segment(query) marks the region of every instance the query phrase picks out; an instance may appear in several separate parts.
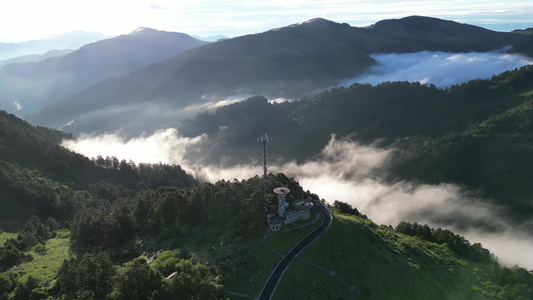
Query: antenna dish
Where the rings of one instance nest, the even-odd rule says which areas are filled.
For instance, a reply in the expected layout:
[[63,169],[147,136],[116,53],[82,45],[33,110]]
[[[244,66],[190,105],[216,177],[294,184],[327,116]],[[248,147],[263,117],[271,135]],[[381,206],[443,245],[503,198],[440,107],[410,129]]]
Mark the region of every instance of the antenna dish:
[[279,187],[274,189],[274,192],[279,195],[285,195],[289,193],[290,191],[291,190],[285,187]]

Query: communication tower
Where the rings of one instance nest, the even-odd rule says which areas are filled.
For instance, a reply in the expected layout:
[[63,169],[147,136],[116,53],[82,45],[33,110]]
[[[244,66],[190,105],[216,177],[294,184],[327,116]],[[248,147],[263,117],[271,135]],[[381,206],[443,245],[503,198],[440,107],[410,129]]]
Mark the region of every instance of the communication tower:
[[257,141],[263,144],[263,166],[264,176],[263,181],[264,189],[263,193],[264,201],[264,205],[265,213],[267,213],[267,153],[266,148],[267,150],[267,144],[271,139],[267,134],[263,134],[261,133],[259,137],[258,136]]

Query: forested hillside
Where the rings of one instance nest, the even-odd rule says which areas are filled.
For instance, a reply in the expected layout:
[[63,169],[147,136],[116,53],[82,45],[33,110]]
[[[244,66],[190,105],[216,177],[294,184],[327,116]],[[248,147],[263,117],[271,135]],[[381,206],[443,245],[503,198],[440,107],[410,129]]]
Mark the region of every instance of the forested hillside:
[[[15,228],[26,220],[33,214],[45,218],[50,216],[62,221],[69,221],[76,212],[94,198],[103,195],[115,195],[115,197],[148,188],[155,188],[171,184],[181,187],[189,187],[195,184],[195,180],[178,166],[141,164],[137,166],[131,161],[119,160],[115,157],[98,158],[93,161],[58,145],[64,139],[72,138],[72,136],[61,131],[40,127],[36,127],[4,111],[0,111],[0,180],[1,192],[0,202],[3,208],[0,217],[0,228],[5,230]],[[85,192],[90,191],[93,195]]]
[[486,80],[477,80],[445,89],[439,89],[432,85],[403,82],[388,82],[377,85],[355,84],[347,88],[335,88],[315,96],[278,104],[271,104],[263,97],[255,97],[243,102],[220,108],[216,112],[199,114],[195,118],[182,121],[177,127],[181,134],[192,137],[207,133],[208,138],[202,145],[202,151],[188,154],[189,159],[215,164],[222,160],[228,165],[254,160],[255,137],[259,131],[267,132],[277,141],[271,145],[276,153],[270,158],[278,163],[294,160],[301,162],[318,157],[333,133],[339,139],[346,139],[385,148],[395,149],[385,178],[393,182],[397,180],[415,180],[427,183],[456,183],[481,192],[483,196],[494,199],[500,204],[523,216],[532,216],[529,200],[533,193],[528,187],[532,179],[530,170],[533,145],[531,134],[533,90],[533,66],[527,66],[520,69],[503,73]]
[[[69,128],[73,133],[114,131],[118,128],[136,130],[136,134],[146,130],[136,128],[136,122],[130,124],[131,119],[141,120],[145,123],[155,123],[159,128],[172,125],[167,112],[216,101],[256,95],[262,95],[270,99],[303,97],[317,93],[367,72],[377,61],[369,55],[380,53],[404,53],[424,51],[439,51],[459,53],[496,51],[505,47],[522,45],[515,51],[527,54],[527,43],[532,38],[523,34],[497,32],[470,25],[420,16],[413,16],[395,20],[384,20],[368,27],[360,28],[319,18],[260,33],[247,35],[217,42],[190,50],[122,76],[102,81],[76,93],[64,97],[45,109],[27,116],[28,120],[34,124],[58,127],[70,123]],[[146,116],[149,111],[162,111],[156,115]]]
[[[50,297],[72,299],[222,299],[233,296],[226,289],[255,296],[282,253],[286,251],[315,225],[273,235],[265,236],[261,178],[256,176],[247,180],[220,181],[215,183],[199,183],[178,166],[136,164],[111,158],[98,157],[91,160],[58,146],[59,140],[72,137],[60,131],[32,126],[12,115],[1,112],[0,201],[2,212],[0,226],[0,299],[46,299]],[[359,298],[377,299],[390,294],[410,300],[418,295],[436,295],[458,299],[526,299],[532,296],[533,275],[525,269],[501,267],[479,243],[472,243],[449,231],[403,222],[395,228],[376,225],[348,204],[336,201],[331,207],[335,214],[334,224],[324,241],[310,248],[305,260],[337,270],[358,289],[348,289],[312,270],[301,274],[301,262],[296,263],[297,276],[290,270],[276,297],[288,300],[297,290],[308,299],[317,299],[323,296],[343,299],[353,293]],[[268,187],[285,186],[295,192],[302,190],[298,183],[282,174],[268,174]],[[365,280],[370,269],[387,271],[376,275],[379,280]],[[410,287],[404,283],[411,280],[417,281],[422,275],[425,283]],[[288,198],[289,202],[302,195],[294,192]],[[387,285],[386,292],[375,285],[380,282]],[[320,196],[307,192],[308,197],[318,201]],[[404,274],[404,281],[395,279],[399,273]],[[275,205],[275,198],[270,194],[270,205]]]

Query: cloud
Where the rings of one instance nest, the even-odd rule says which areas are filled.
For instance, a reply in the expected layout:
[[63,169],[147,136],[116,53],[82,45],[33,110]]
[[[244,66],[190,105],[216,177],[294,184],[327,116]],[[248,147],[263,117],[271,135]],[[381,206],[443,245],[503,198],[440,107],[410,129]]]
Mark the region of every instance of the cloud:
[[292,99],[282,98],[274,98],[276,99],[271,99],[267,101],[271,104],[278,104],[286,102],[290,102],[291,100]]
[[73,125],[76,122],[73,120],[70,121],[58,127],[58,129],[62,130],[69,126]]
[[[518,264],[533,270],[533,258],[529,254],[533,249],[533,239],[528,233],[528,224],[514,224],[503,217],[505,209],[493,203],[489,200],[476,198],[467,191],[454,184],[446,183],[431,185],[405,181],[390,183],[383,180],[381,174],[385,174],[395,148],[380,148],[375,145],[364,145],[347,140],[340,140],[333,136],[317,158],[301,164],[291,162],[281,165],[269,165],[268,172],[282,172],[300,182],[305,189],[309,189],[330,203],[336,200],[347,202],[351,204],[378,224],[396,225],[402,220],[427,224],[433,227],[447,228],[466,237],[472,243],[479,242],[498,256],[503,263],[511,265]],[[245,179],[262,174],[262,165],[237,165],[225,168],[213,165],[201,165],[183,159],[186,151],[201,151],[201,143],[207,137],[184,138],[174,129],[158,130],[151,136],[141,136],[128,140],[122,139],[116,134],[108,134],[100,136],[82,136],[76,141],[67,141],[62,144],[75,152],[79,152],[90,157],[112,155],[137,162],[160,162],[178,164],[199,178],[212,182],[222,179]]]
[[460,84],[475,79],[485,79],[505,71],[521,67],[529,64],[533,64],[533,59],[518,55],[495,52],[481,53],[461,53],[431,52],[425,51],[421,52],[400,54],[378,54],[370,55],[377,61],[377,65],[370,67],[366,73],[356,78],[345,81],[341,85],[348,86],[354,83],[369,83],[374,85],[382,82],[391,81],[401,81],[420,82],[424,84],[434,83],[437,87],[445,88],[455,84]]
[[93,158],[99,155],[105,156],[115,156],[120,160],[124,159],[128,160],[130,159],[136,162],[153,163],[157,163],[161,162],[166,163],[182,162],[185,166],[189,164],[183,157],[188,148],[200,144],[207,136],[200,136],[193,138],[186,138],[179,135],[176,129],[172,128],[160,130],[149,136],[142,135],[138,137],[127,140],[121,137],[118,132],[96,136],[94,135],[82,135],[77,141],[71,140],[67,140],[63,141],[62,146],[76,152],[82,153],[87,156]]
[[77,115],[71,116],[67,119],[62,120],[52,126],[59,128],[66,128],[66,130],[74,134],[88,134],[95,133],[114,132],[124,138],[132,138],[144,132],[150,134],[159,129],[175,125],[179,121],[187,118],[191,118],[201,112],[209,111],[244,100],[246,96],[230,98],[221,100],[211,100],[212,96],[207,96],[203,99],[208,102],[200,104],[194,104],[184,107],[178,107],[172,103],[159,103],[156,101],[145,103],[136,103],[125,106],[118,105],[105,107],[97,110],[90,111]]
[[[230,99],[214,100],[204,103],[197,105],[192,105],[185,108],[186,111],[193,111],[197,112],[202,111],[206,111],[204,110],[210,111],[214,110],[218,108],[242,101],[242,100],[250,97],[252,96],[244,96],[240,97],[236,96]],[[204,100],[213,98],[213,96],[203,95],[202,98]]]
[[14,101],[13,104],[15,106],[15,110],[18,111],[22,110],[23,109],[23,105],[17,101]]

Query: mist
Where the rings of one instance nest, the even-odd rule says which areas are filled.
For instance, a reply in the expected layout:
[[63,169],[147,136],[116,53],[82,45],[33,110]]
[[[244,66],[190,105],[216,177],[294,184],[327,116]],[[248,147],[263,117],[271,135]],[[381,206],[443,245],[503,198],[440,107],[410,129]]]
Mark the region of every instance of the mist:
[[[429,52],[422,52],[398,54],[375,54],[371,56],[378,62],[375,66],[368,68],[366,73],[356,78],[342,81],[338,85],[348,86],[354,83],[363,83],[378,84],[385,81],[409,81],[435,85],[442,88],[479,78],[488,78],[499,73],[533,63],[533,59],[515,54],[510,54],[499,52],[473,53],[459,53]],[[221,97],[217,92],[203,95],[198,102],[187,105],[178,101],[172,103],[158,99],[152,99],[148,102],[111,106],[92,111],[86,111],[76,115],[71,115],[62,119],[61,117],[41,123],[34,120],[35,123],[50,127],[60,128],[73,134],[114,132],[118,130],[123,137],[130,138],[137,136],[143,132],[150,134],[159,129],[176,125],[181,120],[193,117],[200,112],[208,111],[243,100],[256,95],[242,94],[236,94],[230,97]],[[272,104],[291,100],[285,98],[269,99]],[[22,112],[27,111],[26,103],[18,99],[20,106]],[[18,108],[10,101],[9,109]],[[311,94],[322,92],[322,88],[309,93]]]
[[342,82],[342,86],[348,86],[354,83],[369,83],[373,85],[388,81],[400,81],[419,82],[422,84],[433,84],[440,88],[446,88],[452,85],[460,84],[475,79],[485,79],[508,70],[512,70],[526,65],[533,64],[533,59],[516,54],[511,54],[499,52],[487,52],[457,53],[435,52],[424,51],[423,52],[396,54],[374,54],[370,56],[377,61],[377,64],[369,68],[367,72],[361,76]]
[[[331,203],[337,200],[349,203],[365,214],[376,223],[395,226],[401,221],[416,222],[438,228],[446,228],[464,236],[472,243],[479,242],[497,256],[502,263],[509,265],[517,264],[533,270],[533,258],[528,254],[533,252],[533,239],[528,233],[526,224],[515,224],[504,218],[505,208],[495,205],[488,199],[477,198],[475,194],[452,183],[444,183],[433,185],[404,181],[387,183],[380,175],[386,173],[392,154],[397,150],[392,147],[382,149],[376,145],[364,145],[332,136],[316,159],[300,164],[291,162],[280,165],[269,165],[268,171],[273,173],[282,172],[298,181],[302,186]],[[128,140],[122,138],[117,133],[98,136],[82,136],[76,141],[66,141],[62,144],[72,150],[90,157],[101,156],[115,156],[121,159],[131,159],[137,163],[146,162],[160,162],[180,165],[196,177],[209,182],[220,180],[246,179],[258,175],[262,175],[262,166],[246,164],[225,168],[215,165],[200,165],[184,159],[186,151],[197,151],[206,137],[183,138],[176,129],[157,130],[153,135],[142,135]],[[257,157],[261,157],[261,150],[258,145]]]
[[58,124],[54,126],[62,130],[78,135],[84,139],[88,136],[95,136],[98,134],[112,135],[123,138],[128,139],[134,138],[140,135],[153,134],[163,128],[176,125],[181,120],[194,117],[200,112],[213,111],[220,107],[232,104],[247,99],[243,96],[217,100],[206,98],[204,103],[183,107],[179,107],[174,104],[153,102],[130,104],[126,106],[112,106],[80,114],[74,118],[66,121],[62,124]]

